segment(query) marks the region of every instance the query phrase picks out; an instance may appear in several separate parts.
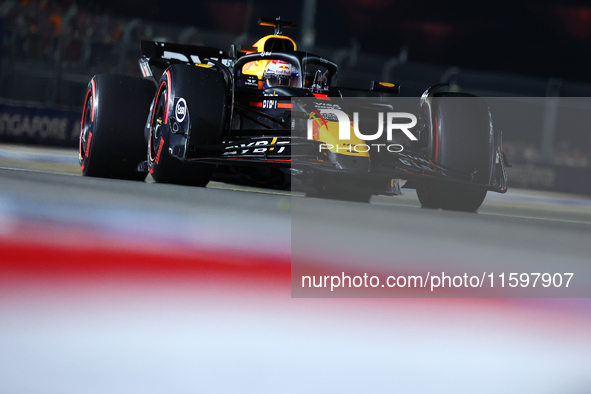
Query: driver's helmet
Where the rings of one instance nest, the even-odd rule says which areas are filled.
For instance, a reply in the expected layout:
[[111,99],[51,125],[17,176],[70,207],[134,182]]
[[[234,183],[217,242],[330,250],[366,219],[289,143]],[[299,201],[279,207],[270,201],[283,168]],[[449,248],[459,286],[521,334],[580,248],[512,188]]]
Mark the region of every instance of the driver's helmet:
[[297,87],[299,74],[298,73],[297,68],[290,63],[279,60],[271,60],[268,64],[263,74],[263,84],[264,88],[267,88],[281,86]]

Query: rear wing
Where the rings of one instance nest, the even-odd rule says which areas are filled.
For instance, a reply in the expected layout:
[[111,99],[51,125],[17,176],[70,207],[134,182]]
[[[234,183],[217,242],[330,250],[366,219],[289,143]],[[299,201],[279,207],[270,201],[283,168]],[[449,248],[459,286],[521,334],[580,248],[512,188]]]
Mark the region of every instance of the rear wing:
[[218,61],[227,66],[231,65],[231,61],[226,51],[213,47],[199,46],[173,43],[150,41],[142,40],[140,45],[142,56],[140,60],[140,67],[145,78],[155,77],[157,80],[171,64],[191,64],[191,65],[208,63],[206,59]]

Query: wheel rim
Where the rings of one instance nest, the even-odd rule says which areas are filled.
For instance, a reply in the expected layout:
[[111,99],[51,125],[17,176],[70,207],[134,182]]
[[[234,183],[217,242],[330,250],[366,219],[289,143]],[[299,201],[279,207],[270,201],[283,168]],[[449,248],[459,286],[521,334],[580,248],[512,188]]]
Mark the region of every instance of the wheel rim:
[[155,161],[161,140],[162,134],[162,128],[164,121],[164,116],[166,105],[167,100],[166,85],[161,88],[162,91],[157,100],[153,118],[150,127],[150,157],[151,161]]
[[90,90],[87,95],[81,127],[80,141],[79,148],[79,157],[81,165],[83,165],[83,162],[88,158],[91,138],[92,132],[92,125],[91,118],[92,116],[93,100],[91,92]]

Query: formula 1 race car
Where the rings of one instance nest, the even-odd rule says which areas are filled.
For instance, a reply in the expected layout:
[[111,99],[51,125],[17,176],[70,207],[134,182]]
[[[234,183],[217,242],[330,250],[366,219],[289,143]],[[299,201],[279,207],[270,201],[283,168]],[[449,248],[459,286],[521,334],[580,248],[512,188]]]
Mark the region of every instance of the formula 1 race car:
[[[401,112],[396,103],[380,96],[399,93],[399,85],[375,81],[365,92],[377,96],[372,98],[343,98],[343,92],[353,90],[336,86],[338,66],[328,59],[298,50],[294,40],[282,34],[282,28],[295,27],[292,23],[278,19],[259,21],[261,25],[274,27],[276,33],[262,38],[251,48],[239,51],[233,45],[229,53],[217,48],[148,41],[141,41],[140,77],[100,74],[91,79],[84,103],[79,149],[82,175],[143,181],[149,172],[156,182],[201,186],[207,185],[217,168],[227,175],[258,180],[267,185],[291,185],[311,196],[361,201],[368,201],[371,195],[400,195],[399,180],[406,180],[404,187],[415,188],[422,207],[476,211],[489,191],[506,192],[505,158],[501,148],[501,132],[493,128],[489,110],[484,99],[467,94],[447,91],[444,85],[435,85],[414,101],[415,112]],[[374,128],[378,119],[378,133],[367,135],[359,131]]]

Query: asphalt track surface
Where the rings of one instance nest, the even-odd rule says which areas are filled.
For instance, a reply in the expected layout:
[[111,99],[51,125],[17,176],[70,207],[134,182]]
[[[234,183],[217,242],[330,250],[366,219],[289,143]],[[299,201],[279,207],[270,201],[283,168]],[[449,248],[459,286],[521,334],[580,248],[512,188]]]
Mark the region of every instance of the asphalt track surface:
[[[462,269],[469,267],[508,269],[514,265],[574,268],[585,274],[591,264],[591,202],[589,198],[519,190],[503,195],[490,194],[478,214],[422,210],[412,190],[399,197],[373,197],[371,204],[323,201],[279,192],[214,183],[205,189],[170,185],[85,178],[77,174],[76,151],[2,145],[0,153],[0,393],[116,392],[437,392],[579,393],[591,391],[591,302],[587,299],[341,299],[291,298],[291,255],[296,247],[307,268],[324,271],[336,268],[387,274],[392,260],[423,264],[420,269]],[[302,250],[300,243],[314,245]]]

